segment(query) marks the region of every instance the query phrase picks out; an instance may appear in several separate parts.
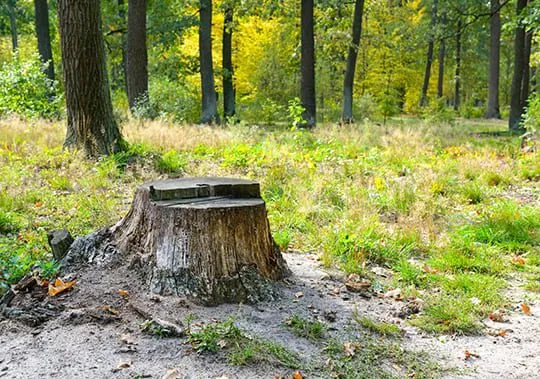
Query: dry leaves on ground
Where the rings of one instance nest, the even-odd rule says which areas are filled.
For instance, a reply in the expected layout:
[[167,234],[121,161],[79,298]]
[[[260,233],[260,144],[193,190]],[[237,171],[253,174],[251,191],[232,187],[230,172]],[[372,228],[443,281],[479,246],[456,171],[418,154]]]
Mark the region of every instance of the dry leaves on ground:
[[72,287],[76,282],[76,280],[65,282],[61,279],[57,278],[54,283],[54,284],[49,283],[48,290],[48,295],[52,297],[57,295],[63,292]]

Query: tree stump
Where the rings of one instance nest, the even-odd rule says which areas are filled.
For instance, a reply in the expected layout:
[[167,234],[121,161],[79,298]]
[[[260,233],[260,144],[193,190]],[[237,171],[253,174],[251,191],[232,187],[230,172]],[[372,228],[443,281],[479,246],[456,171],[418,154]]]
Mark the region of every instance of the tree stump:
[[138,254],[136,262],[144,268],[152,292],[167,295],[187,295],[209,305],[231,302],[252,302],[270,298],[273,292],[271,282],[287,277],[291,273],[271,235],[264,201],[260,197],[259,184],[251,181],[226,178],[185,178],[157,181],[143,185],[137,191],[128,215],[110,230],[115,247],[122,254]]

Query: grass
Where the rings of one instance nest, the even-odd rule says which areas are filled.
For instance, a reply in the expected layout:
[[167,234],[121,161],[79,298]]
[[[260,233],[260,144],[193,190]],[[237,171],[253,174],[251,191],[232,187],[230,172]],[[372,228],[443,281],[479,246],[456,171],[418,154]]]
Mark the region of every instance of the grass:
[[[526,281],[526,289],[536,290],[540,258],[540,218],[538,189],[540,153],[521,153],[519,136],[501,132],[506,128],[505,123],[461,121],[453,125],[431,124],[411,118],[390,121],[385,128],[370,124],[343,126],[323,125],[313,131],[291,131],[283,127],[230,126],[225,128],[181,126],[160,121],[125,123],[123,133],[131,144],[129,150],[98,161],[87,161],[79,153],[63,151],[64,124],[43,121],[0,120],[0,292],[36,266],[54,272],[46,237],[47,230],[65,228],[75,235],[83,235],[100,227],[115,223],[127,210],[136,187],[146,181],[169,176],[236,176],[259,181],[276,241],[282,250],[318,251],[326,265],[337,265],[346,271],[370,276],[370,265],[383,265],[397,274],[381,286],[402,287],[405,293],[414,293],[425,301],[425,310],[410,322],[426,330],[445,333],[472,333],[478,330],[479,320],[489,312],[508,303],[503,295],[508,274],[517,271]],[[524,257],[525,264],[515,264],[515,256]],[[307,325],[306,335],[319,333]],[[434,272],[425,272],[424,263],[433,268]],[[294,330],[305,330],[297,325]]]
[[297,336],[306,338],[313,341],[323,339],[327,330],[327,325],[317,320],[308,320],[297,315],[294,315],[284,321],[284,325],[290,329]]
[[199,353],[225,353],[228,361],[232,364],[238,366],[244,366],[250,364],[263,363],[276,364],[284,367],[295,368],[299,368],[301,363],[298,357],[282,345],[275,342],[256,337],[251,336],[243,331],[235,325],[234,319],[231,318],[224,321],[218,321],[207,324],[201,324],[197,326],[190,325],[188,335],[188,343]]
[[325,351],[327,358],[323,369],[327,377],[352,379],[369,378],[401,378],[405,377],[422,378],[435,378],[440,377],[441,369],[436,363],[432,362],[425,353],[414,352],[404,349],[397,343],[390,342],[369,336],[364,336],[360,339],[346,342],[333,339],[328,342]]
[[384,322],[379,322],[371,319],[367,317],[355,317],[358,323],[363,327],[375,333],[385,336],[397,337],[401,336],[401,329],[397,325]]

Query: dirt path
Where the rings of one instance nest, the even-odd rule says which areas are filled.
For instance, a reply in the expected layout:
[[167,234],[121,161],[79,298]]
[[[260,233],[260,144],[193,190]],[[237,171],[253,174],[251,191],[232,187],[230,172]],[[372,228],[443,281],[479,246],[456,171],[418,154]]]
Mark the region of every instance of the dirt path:
[[[0,378],[163,378],[169,369],[177,369],[170,378],[273,378],[282,375],[290,378],[293,370],[267,364],[235,367],[218,355],[195,353],[184,339],[159,337],[141,333],[138,326],[145,318],[129,307],[129,302],[117,294],[118,289],[128,290],[131,299],[151,315],[180,323],[190,315],[199,320],[225,319],[234,316],[239,327],[251,334],[279,342],[311,363],[321,358],[321,346],[293,334],[283,326],[283,320],[295,314],[308,318],[322,317],[325,311],[334,311],[337,317],[328,334],[343,337],[354,313],[374,319],[397,323],[404,329],[403,346],[409,349],[426,351],[444,367],[453,369],[442,374],[448,377],[506,378],[539,378],[540,368],[540,304],[530,301],[533,316],[526,316],[517,311],[509,313],[507,324],[486,321],[488,328],[509,330],[504,337],[486,335],[471,337],[430,336],[404,324],[395,314],[404,303],[390,299],[371,297],[347,291],[335,277],[324,272],[313,256],[297,254],[284,254],[294,276],[289,284],[282,284],[282,296],[274,302],[250,306],[226,305],[210,308],[200,307],[178,298],[160,298],[147,294],[145,290],[137,285],[138,281],[134,274],[121,268],[116,270],[90,269],[80,275],[74,290],[57,298],[66,307],[60,316],[34,329],[10,320],[0,321]],[[96,314],[105,304],[118,310],[119,316],[101,317]],[[528,294],[517,292],[511,297],[517,307]],[[478,354],[479,358],[464,359],[466,351]],[[132,344],[126,345],[121,335],[130,337]],[[311,371],[308,378],[322,377]],[[119,369],[121,362],[130,367]]]

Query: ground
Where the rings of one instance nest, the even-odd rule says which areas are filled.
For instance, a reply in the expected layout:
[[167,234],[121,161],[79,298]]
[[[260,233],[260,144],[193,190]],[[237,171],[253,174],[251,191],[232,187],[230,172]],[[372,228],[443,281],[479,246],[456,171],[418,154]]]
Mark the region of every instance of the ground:
[[[345,377],[384,377],[383,372],[376,366],[367,367],[365,373],[346,358],[334,358],[324,349],[331,339],[338,341],[341,347],[357,343],[366,351],[356,351],[350,359],[356,358],[382,366],[388,375],[402,377],[414,373],[421,377],[525,378],[534,376],[540,368],[537,340],[540,330],[540,305],[532,309],[533,316],[525,316],[520,311],[508,313],[508,321],[501,323],[483,320],[489,330],[507,329],[507,335],[503,337],[485,334],[474,336],[433,336],[406,325],[396,314],[406,302],[349,292],[339,280],[340,275],[337,271],[326,272],[313,255],[289,253],[284,255],[295,276],[280,286],[282,295],[279,300],[255,305],[224,305],[210,308],[198,306],[182,299],[153,297],[135,281],[134,275],[113,269],[87,269],[81,274],[74,290],[61,296],[57,301],[67,308],[59,317],[37,328],[26,327],[12,321],[0,321],[0,377],[17,378],[41,378],[45,377],[72,378],[131,378],[138,377],[163,378],[170,369],[176,369],[179,378],[272,378],[279,376],[290,377],[295,369],[301,369],[306,378],[328,378],[341,371],[327,363],[333,359],[344,365],[351,365],[359,375]],[[185,320],[191,318],[193,324],[233,318],[236,325],[256,340],[268,339],[282,346],[299,359],[298,366],[288,368],[270,357],[261,356],[262,362],[249,362],[245,365],[235,367],[227,357],[228,346],[224,346],[218,354],[197,353],[186,338],[166,338],[140,331],[144,318],[129,306],[131,301],[155,317],[186,325]],[[322,319],[329,326],[319,338],[299,335],[285,324],[292,317],[308,320]],[[378,329],[362,327],[361,318],[397,326],[397,331]],[[102,309],[106,304],[119,313],[108,319]],[[396,354],[394,344],[410,351],[405,359]],[[335,321],[328,321],[323,315],[330,310],[335,312]],[[129,299],[119,295],[118,289],[128,291]],[[466,351],[479,355],[466,360]],[[516,298],[514,303],[518,309],[522,299]],[[130,367],[118,369],[121,364],[128,362]],[[101,314],[103,319],[87,316]],[[380,344],[378,349],[370,343]]]
[[[540,267],[539,152],[521,149],[519,137],[505,133],[503,123],[462,121],[448,126],[413,119],[400,119],[385,126],[366,124],[344,127],[326,126],[311,132],[241,125],[224,128],[181,126],[159,122],[124,124],[123,132],[132,144],[129,151],[95,162],[87,161],[77,153],[61,151],[63,124],[55,122],[0,120],[0,293],[30,272],[51,280],[60,274],[46,243],[46,230],[65,228],[80,236],[119,220],[128,208],[137,184],[168,176],[226,175],[258,180],[267,204],[273,234],[295,276],[278,286],[283,294],[274,301],[255,305],[226,305],[206,309],[184,299],[152,297],[136,275],[122,265],[113,268],[87,267],[76,272],[78,280],[72,290],[44,301],[59,312],[36,329],[12,320],[0,321],[0,377],[163,377],[169,369],[177,369],[176,376],[193,378],[290,376],[299,369],[308,377],[508,377],[534,377],[540,365],[535,341],[540,337],[539,309]],[[154,317],[183,325],[185,337],[164,338],[164,330],[145,321]],[[118,290],[128,291],[129,296],[118,295]]]

